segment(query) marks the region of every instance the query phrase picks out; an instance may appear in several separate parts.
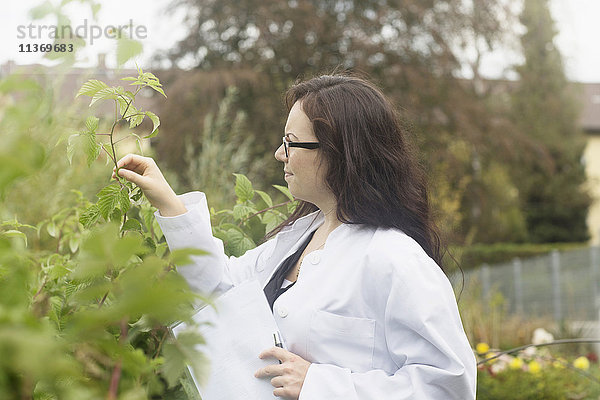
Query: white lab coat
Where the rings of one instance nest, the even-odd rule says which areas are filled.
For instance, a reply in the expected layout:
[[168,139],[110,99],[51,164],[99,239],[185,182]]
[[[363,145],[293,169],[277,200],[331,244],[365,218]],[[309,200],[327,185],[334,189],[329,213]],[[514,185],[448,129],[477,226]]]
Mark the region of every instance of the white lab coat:
[[[300,400],[385,400],[389,399],[466,400],[475,398],[476,376],[476,362],[461,323],[454,294],[449,281],[437,265],[412,238],[395,229],[371,228],[359,225],[343,224],[331,232],[323,249],[308,254],[303,261],[297,283],[274,302],[274,316],[288,350],[312,363],[301,390]],[[299,219],[290,227],[284,228],[276,237],[236,258],[224,255],[222,242],[212,236],[206,198],[202,192],[192,192],[180,196],[189,212],[173,217],[156,216],[170,249],[189,247],[200,248],[211,252],[210,256],[195,257],[193,265],[177,268],[192,288],[200,292],[218,294],[248,279],[257,279],[264,287],[280,263],[297,249],[307,236],[324,221],[320,211]]]

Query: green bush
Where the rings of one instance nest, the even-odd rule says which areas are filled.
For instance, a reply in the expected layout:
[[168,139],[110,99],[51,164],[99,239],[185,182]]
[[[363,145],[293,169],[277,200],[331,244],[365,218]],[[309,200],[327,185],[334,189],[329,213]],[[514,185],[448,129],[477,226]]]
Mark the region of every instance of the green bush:
[[[466,247],[453,246],[450,251],[464,270],[472,269],[480,266],[485,263],[492,264],[508,262],[516,258],[524,258],[540,256],[549,253],[553,250],[572,250],[586,247],[588,243],[557,243],[535,244],[496,243],[494,244],[476,244]],[[452,261],[447,264],[451,265]]]
[[[174,265],[199,252],[168,252],[149,205],[133,185],[115,181],[97,192],[97,202],[91,204],[79,190],[63,195],[63,208],[41,216],[35,225],[22,223],[15,217],[0,224],[0,366],[0,399],[36,398],[43,399],[131,399],[196,397],[186,372],[186,364],[191,364],[202,377],[203,358],[194,348],[202,339],[191,329],[174,339],[166,327],[177,321],[190,321],[193,310],[192,303],[203,299],[189,289],[186,283],[174,270]],[[20,101],[9,101],[0,111],[0,138],[4,145],[0,153],[0,192],[5,200],[9,191],[17,185],[35,185],[41,174],[54,169],[53,145],[35,139],[32,132],[43,131],[51,138],[67,123],[35,82],[14,77],[0,82],[0,95]],[[111,131],[110,142],[99,142],[99,119],[88,117],[83,131],[70,137],[69,158],[84,157],[91,166],[103,150],[114,162],[115,152]],[[118,119],[130,120],[140,114],[133,105],[135,94],[119,88],[110,88],[98,81],[89,81],[81,90],[93,97],[115,100]],[[158,80],[140,70],[134,81],[146,86],[158,85]],[[159,118],[149,112],[144,112],[155,124],[154,131]],[[2,200],[0,207],[4,212],[8,209]],[[46,115],[40,119],[31,117],[40,114]],[[105,177],[111,171],[105,167]]]
[[[154,210],[135,185],[120,179],[96,190],[96,202],[90,202],[82,191],[73,189],[61,194],[61,206],[39,216],[29,215],[31,224],[21,222],[15,217],[0,224],[0,379],[0,399],[34,398],[39,399],[198,399],[198,394],[187,371],[189,364],[201,380],[204,375],[205,359],[194,349],[202,340],[191,321],[193,303],[210,301],[192,292],[173,266],[186,264],[189,256],[204,254],[198,250],[183,250],[170,253],[153,214]],[[10,189],[21,186],[20,193],[35,192],[27,185],[35,185],[43,174],[50,177],[56,170],[57,156],[48,157],[54,147],[21,133],[37,129],[52,137],[65,125],[60,113],[44,101],[36,83],[13,79],[0,82],[0,92],[23,98],[1,110],[0,139],[6,144],[0,151],[0,192],[5,200]],[[130,92],[121,87],[109,87],[96,79],[84,84],[79,94],[90,96],[93,101],[114,100],[115,120],[106,125],[93,115],[80,123],[84,129],[69,137],[66,153],[74,169],[81,169],[80,160],[109,175],[111,169],[96,160],[104,156],[108,164],[116,165],[115,126],[124,121],[133,129],[147,116],[154,123],[150,136],[156,134],[160,121],[157,115],[135,107],[136,92]],[[230,209],[211,211],[215,235],[223,240],[228,255],[240,255],[257,244],[267,232],[282,222],[296,205],[287,188],[274,185],[289,200],[275,205],[270,195],[254,188],[244,175],[234,173],[236,204]],[[140,69],[138,76],[124,79],[137,87],[148,86],[162,93],[157,77]],[[168,327],[179,321],[185,321],[191,328],[174,338]],[[28,117],[47,107],[54,117],[39,121]],[[0,201],[0,210],[28,209],[25,195],[19,207],[7,207],[6,201]],[[104,126],[112,126],[109,133],[101,133]],[[69,169],[68,165],[60,164],[59,169]],[[128,132],[135,139],[140,139],[134,132]]]

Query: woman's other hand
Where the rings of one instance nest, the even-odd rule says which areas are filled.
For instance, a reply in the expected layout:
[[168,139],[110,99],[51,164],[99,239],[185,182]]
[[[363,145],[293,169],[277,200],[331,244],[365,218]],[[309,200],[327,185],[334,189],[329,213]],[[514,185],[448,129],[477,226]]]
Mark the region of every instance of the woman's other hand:
[[[157,208],[162,216],[175,216],[188,212],[184,205],[167,182],[155,161],[151,158],[129,153],[117,162],[119,176],[139,186],[150,203]],[[114,168],[112,177],[116,179]]]
[[293,400],[298,400],[303,383],[311,363],[297,355],[279,347],[273,347],[262,352],[258,357],[262,359],[271,357],[280,360],[282,364],[275,364],[259,369],[255,374],[256,378],[272,377],[271,384],[275,387],[273,394],[277,397]]

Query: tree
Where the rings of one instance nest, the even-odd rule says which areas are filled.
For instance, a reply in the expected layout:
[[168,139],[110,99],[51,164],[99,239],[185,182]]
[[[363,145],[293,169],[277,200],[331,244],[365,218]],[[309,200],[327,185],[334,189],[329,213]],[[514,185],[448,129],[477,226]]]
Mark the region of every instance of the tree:
[[588,239],[586,219],[590,198],[582,186],[586,180],[584,167],[580,161],[584,147],[584,137],[577,125],[577,105],[572,86],[566,79],[561,56],[553,41],[556,31],[546,0],[525,0],[520,20],[527,30],[521,37],[521,41],[525,62],[516,68],[521,78],[512,96],[512,115],[517,127],[538,143],[533,156],[520,151],[518,167],[513,169],[513,175],[518,183],[530,239],[535,242],[583,241]]
[[[281,93],[297,78],[344,68],[365,73],[379,84],[411,122],[411,129],[424,154],[423,161],[432,172],[433,189],[464,203],[481,201],[472,185],[465,190],[465,177],[474,175],[471,156],[484,160],[484,169],[493,160],[503,168],[511,162],[502,162],[512,156],[514,143],[521,131],[511,129],[504,106],[493,103],[497,95],[490,89],[482,90],[480,67],[482,57],[505,41],[511,21],[510,1],[475,0],[469,3],[457,0],[400,2],[395,0],[376,2],[364,0],[328,1],[309,1],[245,0],[241,2],[206,0],[179,0],[175,5],[186,10],[189,34],[167,55],[173,63],[192,59],[197,71],[186,73],[186,78],[175,79],[169,90],[172,96],[180,96],[183,100],[166,104],[163,137],[157,144],[158,153],[174,170],[183,171],[188,169],[180,155],[189,141],[183,138],[199,133],[203,114],[216,111],[217,100],[225,95],[226,87],[233,84],[240,89],[236,106],[248,115],[246,134],[255,136],[256,155],[270,154],[279,143],[285,120],[285,112],[281,102]],[[484,224],[475,230],[461,226],[454,240],[460,242],[471,231],[476,239],[479,232],[488,232],[486,241],[499,238],[479,219],[457,218],[470,224]],[[471,144],[467,161],[447,150],[456,141]],[[489,182],[483,195],[487,204],[502,212],[504,203],[495,202],[493,182]],[[268,181],[282,179],[277,163],[271,163],[262,178]],[[445,214],[470,207],[445,204],[437,195],[436,203]],[[461,79],[459,71],[468,64],[474,80]],[[449,221],[449,230],[455,230],[456,218],[442,215],[441,222]],[[478,51],[468,61],[465,55],[472,47]],[[187,128],[178,128],[181,119],[186,119]],[[195,131],[189,128],[189,120],[195,120]],[[510,237],[510,233],[502,232],[499,236]]]

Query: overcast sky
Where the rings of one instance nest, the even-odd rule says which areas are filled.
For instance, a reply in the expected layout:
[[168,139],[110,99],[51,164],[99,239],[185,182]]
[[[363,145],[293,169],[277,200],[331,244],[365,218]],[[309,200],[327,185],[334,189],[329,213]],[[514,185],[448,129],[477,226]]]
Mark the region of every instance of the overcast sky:
[[[559,31],[556,42],[564,57],[567,75],[570,79],[585,82],[600,82],[600,0],[551,0],[551,10]],[[131,19],[134,25],[147,27],[146,37],[140,39],[144,46],[144,54],[136,61],[146,67],[149,56],[157,51],[168,49],[180,38],[184,36],[185,30],[182,25],[182,11],[171,16],[166,11],[171,0],[103,0],[97,24],[101,30],[110,25],[128,25]],[[27,27],[32,21],[27,12],[33,7],[41,4],[42,0],[11,0],[2,5],[6,10],[0,16],[0,33],[3,38],[0,42],[0,65],[11,59],[19,64],[40,63],[43,56],[39,53],[19,53],[19,45],[30,43],[44,43],[39,40],[18,38],[19,27],[28,34]],[[98,53],[114,53],[114,41],[106,38],[100,38],[85,47],[80,65],[92,65],[96,63]],[[93,23],[89,9],[75,2],[68,5],[67,11],[74,27],[81,26],[87,17],[88,25]],[[503,54],[497,54],[489,57],[484,65],[488,76],[496,75],[510,63]],[[56,23],[51,19],[35,21],[36,26]],[[107,61],[110,67],[114,62],[110,57]],[[53,4],[58,4],[60,0],[50,0]]]

